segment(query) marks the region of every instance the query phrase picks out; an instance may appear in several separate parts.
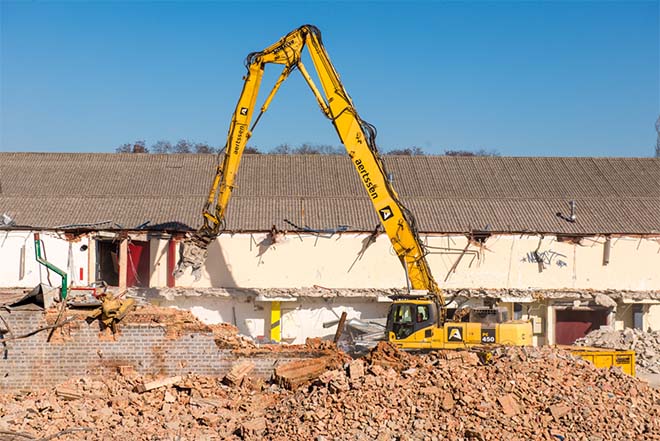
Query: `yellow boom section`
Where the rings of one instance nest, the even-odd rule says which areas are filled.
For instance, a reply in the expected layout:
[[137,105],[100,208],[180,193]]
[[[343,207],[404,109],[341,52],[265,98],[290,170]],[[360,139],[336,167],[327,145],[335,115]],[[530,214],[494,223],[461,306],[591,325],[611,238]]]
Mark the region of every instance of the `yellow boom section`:
[[[425,290],[435,295],[443,306],[444,300],[441,291],[432,276],[425,255],[425,251],[418,235],[414,218],[399,200],[398,196],[387,176],[386,170],[375,145],[375,128],[360,118],[352,102],[330,60],[321,40],[320,32],[315,26],[305,25],[293,31],[263,51],[249,54],[246,60],[247,74],[242,92],[230,125],[223,164],[218,167],[204,210],[204,225],[193,240],[204,248],[219,234],[243,152],[254,126],[268,107],[281,84],[294,69],[298,69],[306,80],[323,112],[332,122],[347,151],[396,253],[406,268],[411,288],[417,290]],[[267,64],[280,64],[284,66],[282,73],[264,103],[252,127],[250,125],[264,69]],[[322,95],[301,61],[303,47],[307,47],[321,84]]]

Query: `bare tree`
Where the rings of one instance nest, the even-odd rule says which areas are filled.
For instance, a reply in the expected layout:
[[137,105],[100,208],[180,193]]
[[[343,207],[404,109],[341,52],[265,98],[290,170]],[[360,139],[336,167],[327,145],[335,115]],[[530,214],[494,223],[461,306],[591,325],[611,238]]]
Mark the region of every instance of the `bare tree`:
[[655,124],[657,135],[655,150],[655,156],[656,158],[660,158],[660,116],[659,116]]
[[164,154],[168,154],[172,152],[173,148],[172,144],[168,141],[161,140],[152,145],[151,150],[154,153]]
[[325,145],[319,145],[317,148],[320,154],[327,155],[342,155],[346,153],[346,151],[345,147],[341,146],[337,146],[327,145],[323,144]]
[[316,155],[320,154],[319,149],[314,146],[310,144],[305,143],[300,146],[294,149],[293,149],[292,153],[297,154],[307,154]]
[[144,140],[139,140],[133,143],[127,143],[123,144],[115,149],[115,153],[149,153],[149,149],[146,146]]
[[191,142],[187,140],[181,138],[173,148],[173,153],[184,153],[182,154],[192,153],[193,146]]
[[209,154],[216,153],[218,150],[206,143],[194,142],[185,139],[181,139],[174,146],[170,141],[164,140],[160,140],[155,143],[149,148],[146,147],[145,141],[141,140],[134,143],[127,143],[120,146],[114,150],[118,153],[147,153],[151,152],[159,154],[171,154],[175,153],[184,154],[192,153],[203,154]]
[[444,153],[445,156],[466,156],[470,157],[475,156],[500,156],[499,152],[493,150],[489,150],[481,149],[474,151],[457,149],[455,150],[446,150]]
[[256,147],[250,146],[246,146],[244,150],[244,154],[262,154],[262,152]]
[[273,149],[270,153],[277,154],[291,154],[292,152],[292,148],[287,144],[281,144]]
[[387,152],[385,153],[388,155],[393,155],[416,156],[421,156],[426,154],[421,147],[413,146],[411,147],[400,149],[394,149]]
[[268,153],[275,154],[297,154],[320,155],[336,155],[345,153],[345,149],[342,147],[338,147],[324,144],[320,145],[315,145],[308,143],[304,143],[299,146],[295,147],[288,144],[282,144],[276,147]]
[[195,143],[194,146],[194,153],[199,154],[212,154],[216,152],[216,150],[212,147],[205,143]]

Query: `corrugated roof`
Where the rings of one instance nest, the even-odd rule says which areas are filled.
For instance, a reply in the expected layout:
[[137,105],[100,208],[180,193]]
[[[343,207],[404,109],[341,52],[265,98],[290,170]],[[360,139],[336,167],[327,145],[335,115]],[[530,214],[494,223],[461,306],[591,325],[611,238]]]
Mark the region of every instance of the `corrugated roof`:
[[[494,231],[578,234],[616,233],[647,234],[660,232],[660,158],[595,158],[387,156],[383,159],[394,178],[394,185],[402,200],[415,213],[421,232],[462,232],[485,229]],[[66,225],[108,222],[104,227],[134,228],[148,221],[151,227],[185,229],[198,227],[201,220],[200,212],[217,163],[215,155],[0,153],[0,214],[9,213],[19,225],[50,228]],[[236,231],[245,230],[292,229],[284,220],[315,229],[331,229],[343,225],[354,231],[372,231],[378,220],[348,157],[339,155],[245,155],[227,217],[227,228]],[[567,214],[569,199],[577,202],[577,222],[570,223],[557,216],[558,211]]]

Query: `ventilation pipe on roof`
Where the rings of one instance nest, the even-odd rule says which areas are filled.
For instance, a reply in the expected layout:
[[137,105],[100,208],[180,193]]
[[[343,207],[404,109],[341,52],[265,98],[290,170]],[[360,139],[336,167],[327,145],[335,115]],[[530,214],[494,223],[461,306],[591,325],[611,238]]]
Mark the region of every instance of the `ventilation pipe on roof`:
[[388,172],[387,174],[387,178],[390,183],[393,183],[394,179],[394,173],[392,172]]
[[11,216],[10,217],[7,213],[3,213],[0,217],[0,225],[5,226],[13,226],[16,224],[15,223]]
[[571,222],[575,222],[577,217],[576,214],[576,204],[575,200],[571,200],[569,203],[570,209],[570,214],[568,220]]

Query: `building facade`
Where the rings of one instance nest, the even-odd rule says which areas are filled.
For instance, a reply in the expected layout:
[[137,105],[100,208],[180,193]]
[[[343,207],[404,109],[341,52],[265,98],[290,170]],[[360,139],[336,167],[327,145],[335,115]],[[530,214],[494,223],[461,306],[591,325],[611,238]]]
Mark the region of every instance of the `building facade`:
[[[201,223],[200,210],[218,158],[204,155],[0,154],[0,260],[0,291],[32,287],[39,282],[58,287],[61,278],[34,261],[34,232],[39,232],[46,259],[67,272],[69,285],[82,288],[101,281],[154,303],[188,309],[207,323],[228,322],[236,324],[242,333],[261,339],[298,343],[311,336],[332,337],[341,313],[367,321],[385,317],[391,293],[406,293],[406,275],[387,238],[377,227],[378,219],[347,156],[246,155],[228,214],[225,232],[212,244],[200,281],[187,274],[177,280],[172,276],[184,237]],[[532,320],[535,344],[569,343],[600,325],[660,330],[660,160],[641,158],[515,158],[385,157],[385,162],[404,204],[415,213],[433,274],[453,306],[493,304],[507,307],[511,318]]]

